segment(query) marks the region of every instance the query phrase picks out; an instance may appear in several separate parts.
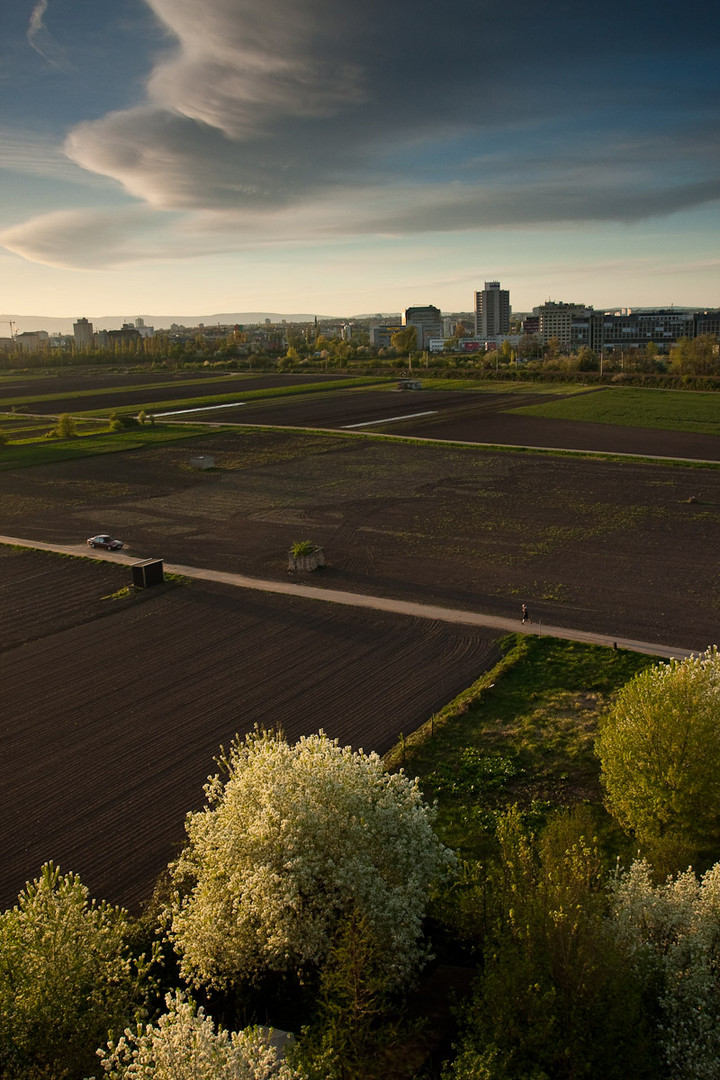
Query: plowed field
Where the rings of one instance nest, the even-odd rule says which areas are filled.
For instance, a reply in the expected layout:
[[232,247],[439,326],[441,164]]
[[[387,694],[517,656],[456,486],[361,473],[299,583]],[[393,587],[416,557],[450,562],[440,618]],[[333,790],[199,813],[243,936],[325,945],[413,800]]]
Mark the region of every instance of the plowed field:
[[47,396],[46,400],[34,401],[26,406],[28,412],[46,415],[56,415],[62,412],[87,412],[96,409],[125,408],[163,401],[236,393],[240,399],[248,391],[270,388],[285,387],[335,380],[341,383],[345,377],[321,374],[305,375],[232,375],[222,372],[211,375],[193,373],[173,375],[167,372],[160,374],[93,375],[84,377],[75,375],[59,376],[53,378],[3,379],[0,383],[0,411],[6,410],[16,398]]
[[[328,568],[312,582],[334,588],[514,616],[523,602],[529,603],[534,621],[699,650],[717,641],[720,618],[720,577],[715,556],[720,528],[720,469],[523,453],[492,452],[476,448],[350,439],[344,436],[238,429],[237,434],[211,434],[207,439],[0,474],[0,502],[5,533],[66,544],[106,530],[124,539],[131,555],[270,578],[286,576],[289,544],[307,537],[325,547]],[[189,459],[200,450],[215,457],[215,470],[193,471]]]
[[95,896],[137,907],[147,898],[157,877],[182,842],[184,815],[202,804],[202,788],[220,748],[256,724],[281,727],[290,739],[322,729],[343,743],[383,752],[477,678],[497,656],[491,642],[475,630],[273,596],[210,584],[168,585],[128,598],[108,598],[129,582],[129,568],[0,547],[0,677],[4,691],[0,732],[0,906],[12,905],[20,888],[48,859],[79,873]]

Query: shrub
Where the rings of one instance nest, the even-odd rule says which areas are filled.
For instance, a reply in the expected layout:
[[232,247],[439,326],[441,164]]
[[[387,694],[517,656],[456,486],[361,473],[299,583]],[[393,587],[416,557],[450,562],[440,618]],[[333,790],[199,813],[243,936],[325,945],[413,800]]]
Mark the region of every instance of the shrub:
[[120,1029],[132,1019],[141,1017],[151,985],[148,973],[151,961],[133,958],[128,943],[132,928],[126,911],[90,900],[89,893],[75,874],[62,874],[52,864],[45,864],[38,879],[25,887],[16,906],[0,915],[0,1074],[5,1080],[36,1079],[59,1080],[87,1075],[95,1060],[95,1048],[106,1039],[109,1028]]

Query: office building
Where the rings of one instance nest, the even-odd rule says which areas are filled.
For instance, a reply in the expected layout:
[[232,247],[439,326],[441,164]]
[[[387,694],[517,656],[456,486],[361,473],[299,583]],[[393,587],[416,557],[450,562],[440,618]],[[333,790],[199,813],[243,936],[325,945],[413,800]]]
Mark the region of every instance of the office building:
[[413,307],[406,309],[402,317],[403,326],[414,326],[417,334],[417,350],[422,351],[427,349],[430,338],[443,338],[443,322],[440,310],[434,306],[429,305],[422,307]]

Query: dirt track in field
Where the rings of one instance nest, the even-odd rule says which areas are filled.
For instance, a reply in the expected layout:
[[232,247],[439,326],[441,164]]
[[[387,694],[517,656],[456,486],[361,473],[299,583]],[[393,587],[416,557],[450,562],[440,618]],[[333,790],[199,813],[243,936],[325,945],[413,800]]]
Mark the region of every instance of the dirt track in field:
[[[237,434],[216,433],[189,443],[0,473],[3,533],[64,544],[75,543],[101,530],[119,534],[131,555],[270,578],[285,577],[289,544],[306,537],[324,546],[328,564],[319,585],[512,617],[526,601],[539,621],[601,634],[701,649],[719,639],[720,575],[714,555],[720,533],[720,469],[486,451],[479,448],[411,444],[300,433],[238,430]],[[216,468],[205,473],[191,469],[190,458],[200,450],[215,457]]]
[[0,589],[3,600],[0,628],[0,675],[3,687],[3,717],[0,738],[0,906],[11,905],[24,883],[48,858],[79,873],[94,895],[137,907],[182,840],[184,813],[202,805],[202,787],[221,745],[259,724],[280,726],[290,739],[322,729],[343,743],[383,752],[477,678],[497,656],[486,632],[367,611],[341,609],[203,583],[149,590],[134,598],[104,599],[129,582],[127,567],[0,547]]

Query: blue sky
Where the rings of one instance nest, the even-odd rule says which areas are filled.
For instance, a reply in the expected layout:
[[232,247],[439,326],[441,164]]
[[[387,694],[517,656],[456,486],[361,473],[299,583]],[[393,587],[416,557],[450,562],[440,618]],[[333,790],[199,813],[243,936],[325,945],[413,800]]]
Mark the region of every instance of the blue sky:
[[4,13],[0,49],[0,266],[3,312],[57,316],[162,313],[175,315],[259,310],[348,315],[433,303],[445,310],[468,310],[485,280],[500,279],[517,311],[553,298],[603,306],[720,305],[720,17],[716,6],[691,0],[682,6],[613,0],[591,8],[568,2],[429,0],[173,0],[15,0]]

